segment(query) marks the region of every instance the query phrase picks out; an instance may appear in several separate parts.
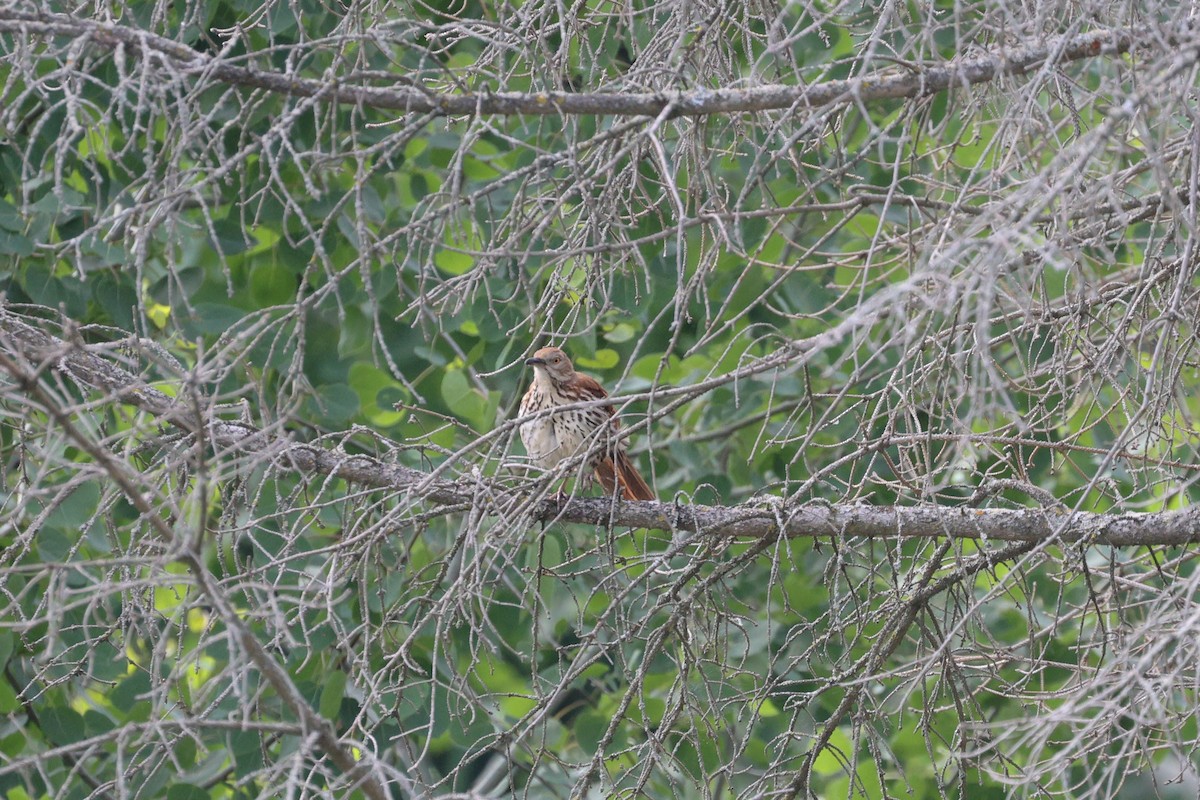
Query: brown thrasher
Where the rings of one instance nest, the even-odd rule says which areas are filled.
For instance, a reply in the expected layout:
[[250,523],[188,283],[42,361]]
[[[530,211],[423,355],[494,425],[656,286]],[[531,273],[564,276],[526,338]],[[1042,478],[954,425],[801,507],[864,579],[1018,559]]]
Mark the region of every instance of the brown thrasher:
[[[523,424],[520,429],[521,438],[532,462],[546,471],[571,457],[593,451],[590,466],[607,494],[613,495],[619,487],[624,498],[630,500],[655,500],[655,496],[626,453],[624,442],[613,437],[619,426],[613,405],[607,404],[567,410],[544,416]],[[545,347],[524,362],[534,368],[534,378],[520,405],[520,414],[524,416],[559,406],[609,397],[607,393],[594,378],[576,372],[566,354],[557,347]]]

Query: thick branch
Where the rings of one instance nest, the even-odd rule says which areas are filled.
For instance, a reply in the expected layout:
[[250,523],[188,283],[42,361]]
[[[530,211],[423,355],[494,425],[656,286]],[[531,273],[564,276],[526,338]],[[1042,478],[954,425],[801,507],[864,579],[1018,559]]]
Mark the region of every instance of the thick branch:
[[[629,502],[603,498],[573,498],[562,501],[544,499],[533,511],[534,518],[612,527],[633,527],[738,539],[773,537],[950,538],[987,541],[1089,543],[1117,546],[1182,545],[1200,542],[1200,515],[1191,510],[1159,513],[1112,515],[1054,509],[987,509],[930,505],[882,507],[862,505],[792,504],[774,497],[735,506],[683,505],[666,502]],[[526,495],[499,482],[484,480],[431,480],[422,470],[271,437],[244,423],[197,418],[195,410],[146,385],[142,379],[98,354],[95,346],[69,342],[46,333],[5,310],[0,310],[0,348],[25,361],[59,372],[82,386],[106,392],[114,402],[126,402],[189,432],[204,430],[219,445],[252,453],[271,454],[279,466],[300,472],[330,476],[367,486],[414,494],[414,499],[441,505],[476,507],[499,516],[528,502]]]
[[[851,79],[821,82],[809,86],[767,85],[738,90],[704,88],[687,91],[634,93],[510,92],[463,92],[450,94],[409,85],[374,86],[342,84],[335,79],[309,79],[233,65],[173,40],[132,27],[64,15],[26,12],[10,8],[0,10],[0,31],[28,36],[86,38],[92,43],[114,49],[121,45],[134,53],[166,60],[181,74],[297,97],[317,98],[327,102],[436,115],[634,115],[655,117],[663,113],[685,116],[812,108],[853,102],[916,97],[991,81],[1002,76],[1019,76],[1041,68],[1047,63],[1064,63],[1098,56],[1124,53],[1152,36],[1149,28],[1112,29],[1052,38],[1044,42],[939,64],[907,64],[902,68]],[[1195,47],[1190,27],[1182,27],[1168,38],[1170,46]]]

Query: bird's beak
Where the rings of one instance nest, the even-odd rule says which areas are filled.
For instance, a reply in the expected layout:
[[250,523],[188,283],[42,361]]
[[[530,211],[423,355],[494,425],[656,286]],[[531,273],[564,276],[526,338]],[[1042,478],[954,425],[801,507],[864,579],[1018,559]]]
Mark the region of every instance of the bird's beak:
[[535,357],[531,357],[524,362],[526,365],[535,366],[544,366],[546,363],[545,359]]

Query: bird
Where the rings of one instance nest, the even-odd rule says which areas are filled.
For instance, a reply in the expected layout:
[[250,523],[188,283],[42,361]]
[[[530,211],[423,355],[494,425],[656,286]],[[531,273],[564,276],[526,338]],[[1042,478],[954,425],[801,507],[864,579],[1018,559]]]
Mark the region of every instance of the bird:
[[[624,442],[615,436],[619,426],[612,403],[567,410],[539,417],[522,424],[520,430],[521,438],[532,463],[548,471],[567,459],[592,451],[590,466],[607,495],[613,495],[619,489],[623,498],[629,500],[656,500],[654,494],[626,452]],[[534,368],[534,378],[520,404],[521,416],[583,401],[605,399],[609,395],[594,378],[577,372],[565,352],[556,346],[538,349],[525,363]]]

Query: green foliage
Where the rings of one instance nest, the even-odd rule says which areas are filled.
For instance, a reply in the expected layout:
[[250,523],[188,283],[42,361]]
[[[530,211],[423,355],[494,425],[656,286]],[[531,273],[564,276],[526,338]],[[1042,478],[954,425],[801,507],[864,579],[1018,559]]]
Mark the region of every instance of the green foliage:
[[[111,785],[136,798],[344,796],[350,784],[200,587],[188,550],[302,699],[364,765],[379,759],[422,791],[531,796],[999,797],[1027,777],[1047,795],[1103,785],[1094,757],[1147,777],[1195,732],[1194,687],[1184,679],[1156,699],[1179,739],[1158,736],[1159,718],[1117,720],[1152,745],[1079,751],[1063,745],[1107,729],[1111,708],[1079,702],[1082,685],[1154,651],[1158,616],[1187,604],[1192,558],[1057,544],[968,573],[997,542],[895,541],[692,542],[675,553],[668,534],[533,522],[530,510],[490,508],[483,477],[536,494],[546,488],[523,474],[510,421],[528,377],[520,363],[534,347],[556,342],[615,393],[636,460],[664,500],[726,505],[747,501],[1027,507],[1123,512],[1183,508],[1195,497],[1196,365],[1185,215],[1175,157],[1193,126],[1185,108],[1150,114],[1182,89],[1172,71],[1155,94],[1120,56],[1055,66],[1012,87],[738,116],[439,118],[242,86],[99,39],[78,44],[4,29],[0,36],[0,287],[8,304],[47,308],[84,327],[67,332],[187,402],[228,402],[265,432],[479,486],[480,509],[438,509],[420,497],[298,473],[269,456],[169,438],[162,422],[83,394],[47,362],[40,373],[63,418],[13,383],[0,402],[5,467],[0,534],[0,789],[10,798],[104,796]],[[950,61],[1051,22],[991,3],[908,4],[887,14],[857,4],[723,5],[578,3],[565,21],[552,3],[433,2],[396,7],[209,1],[115,6],[102,14],[235,66],[297,77],[437,92],[660,92],[826,82]],[[1135,101],[1157,124],[1124,130],[1111,109]],[[1085,23],[1124,25],[1124,14],[1089,4]],[[1106,698],[1119,707],[1144,700],[1114,678]],[[124,464],[124,486],[96,451]],[[939,579],[947,584],[928,601],[913,600]]]

